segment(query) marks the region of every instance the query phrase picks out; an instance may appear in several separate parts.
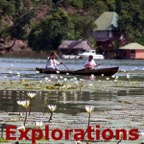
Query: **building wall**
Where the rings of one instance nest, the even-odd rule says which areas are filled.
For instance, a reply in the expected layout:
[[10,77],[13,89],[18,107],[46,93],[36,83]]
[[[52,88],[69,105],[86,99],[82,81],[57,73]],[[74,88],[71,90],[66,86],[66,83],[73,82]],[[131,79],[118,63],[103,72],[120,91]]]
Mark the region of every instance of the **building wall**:
[[96,31],[93,35],[96,41],[102,41],[108,38],[109,38],[109,31]]
[[126,50],[126,58],[129,59],[144,59],[144,50]]
[[136,50],[135,53],[135,59],[144,59],[144,50]]
[[131,58],[131,51],[130,50],[126,50],[126,58],[129,58],[127,59]]

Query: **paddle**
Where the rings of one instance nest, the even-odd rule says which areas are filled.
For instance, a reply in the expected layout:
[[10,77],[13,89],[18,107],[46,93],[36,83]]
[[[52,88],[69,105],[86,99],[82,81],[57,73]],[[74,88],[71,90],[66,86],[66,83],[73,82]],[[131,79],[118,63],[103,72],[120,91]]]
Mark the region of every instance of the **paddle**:
[[65,66],[68,71],[70,70],[68,68],[64,63],[55,52],[56,57],[60,60],[58,61],[61,61],[64,66]]
[[[75,71],[75,72],[79,71],[90,70],[92,69],[89,69],[85,67],[85,68],[80,69],[76,70]],[[95,67],[100,65],[101,64],[96,64]]]

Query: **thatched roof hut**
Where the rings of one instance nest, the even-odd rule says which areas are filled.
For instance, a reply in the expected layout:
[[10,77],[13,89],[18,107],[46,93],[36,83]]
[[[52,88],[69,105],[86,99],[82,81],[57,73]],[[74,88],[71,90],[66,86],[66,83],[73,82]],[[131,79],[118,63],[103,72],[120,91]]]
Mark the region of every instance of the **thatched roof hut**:
[[62,43],[58,48],[62,53],[67,54],[77,54],[81,52],[87,51],[93,49],[87,40],[66,40],[62,42]]
[[103,14],[97,19],[96,20],[94,23],[98,26],[94,29],[97,31],[104,31],[109,30],[110,31],[118,28],[118,23],[117,25],[118,18],[118,14],[115,12],[103,12],[105,13],[101,13]]
[[132,43],[128,44],[124,46],[119,48],[119,49],[128,50],[144,50],[144,46],[140,44],[136,43]]
[[137,43],[132,43],[128,44],[124,46],[119,48],[119,49],[124,50],[120,53],[124,52],[123,53],[122,55],[124,55],[124,58],[131,59],[144,59],[144,46]]

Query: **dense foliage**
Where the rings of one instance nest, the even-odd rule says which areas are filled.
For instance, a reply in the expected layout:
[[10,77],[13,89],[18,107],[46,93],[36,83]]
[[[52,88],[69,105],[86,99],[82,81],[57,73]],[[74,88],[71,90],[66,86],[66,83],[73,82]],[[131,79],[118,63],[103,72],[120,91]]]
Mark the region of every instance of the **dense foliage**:
[[128,1],[123,0],[119,1],[120,0],[87,0],[89,1],[81,0],[41,0],[43,1],[37,0],[0,0],[0,38],[6,39],[10,38],[14,38],[23,40],[27,40],[29,45],[33,50],[40,51],[47,51],[51,49],[57,49],[58,45],[65,39],[88,39],[92,43],[94,42],[91,37],[91,33],[95,26],[94,21],[105,11],[114,11],[118,13],[119,17],[119,30],[123,33],[125,37],[128,42],[137,42],[144,45],[144,11],[143,7],[144,7],[144,0],[126,0]]
[[34,48],[33,49],[37,51],[44,50],[48,50],[57,48],[61,42],[61,40],[67,38],[71,38],[71,34],[73,33],[73,24],[70,19],[67,13],[64,9],[60,8],[59,8],[51,14],[52,15],[43,19],[33,27],[30,33],[28,38],[29,40],[29,45]]

